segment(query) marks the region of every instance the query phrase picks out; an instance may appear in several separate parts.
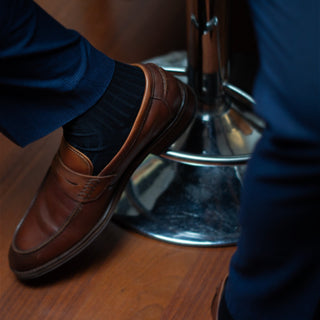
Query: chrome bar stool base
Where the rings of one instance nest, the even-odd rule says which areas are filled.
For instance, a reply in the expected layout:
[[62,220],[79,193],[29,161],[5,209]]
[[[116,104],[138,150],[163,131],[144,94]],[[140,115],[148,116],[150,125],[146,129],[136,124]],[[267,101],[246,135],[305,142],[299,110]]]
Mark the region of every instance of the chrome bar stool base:
[[[113,221],[122,226],[152,238],[179,245],[190,246],[202,246],[206,247],[234,245],[238,239],[240,231],[238,220],[238,213],[240,202],[240,193],[247,162],[250,157],[252,149],[260,135],[262,124],[246,106],[252,102],[250,97],[232,87],[226,87],[226,95],[220,106],[221,114],[199,111],[195,120],[186,131],[164,155],[160,156],[150,155],[134,173],[118,205]],[[187,81],[181,73],[178,77],[183,81]]]
[[176,244],[194,246],[223,246],[234,245],[238,240],[240,229],[237,216],[240,204],[240,193],[247,162],[257,141],[260,137],[264,125],[254,114],[252,110],[253,98],[228,82],[227,29],[227,17],[229,0],[187,0],[187,8],[188,46],[187,55],[182,56],[183,63],[171,60],[167,65],[156,59],[156,63],[193,87],[199,101],[199,108],[194,121],[185,132],[161,157],[150,155],[134,173],[118,205],[113,220],[121,225],[153,238]]
[[150,156],[135,172],[129,184],[118,205],[117,212],[114,216],[113,220],[120,225],[152,238],[175,244],[189,246],[226,246],[235,244],[239,236],[239,228],[237,216],[242,178],[245,169],[244,165],[226,167],[222,166],[210,167],[190,165],[176,162],[156,156]]

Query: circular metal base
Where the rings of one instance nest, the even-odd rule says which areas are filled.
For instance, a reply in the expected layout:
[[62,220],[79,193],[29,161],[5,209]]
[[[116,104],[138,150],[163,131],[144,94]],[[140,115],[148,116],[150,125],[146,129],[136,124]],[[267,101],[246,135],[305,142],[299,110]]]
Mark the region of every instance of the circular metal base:
[[222,113],[198,113],[194,121],[181,137],[175,142],[167,152],[160,157],[150,155],[134,173],[119,203],[114,216],[114,221],[121,225],[153,238],[176,244],[195,246],[222,246],[233,245],[237,242],[239,235],[238,214],[240,202],[240,194],[243,177],[252,148],[260,136],[259,131],[246,120],[241,111],[237,109],[233,102],[223,101]]
[[225,246],[235,244],[239,236],[239,228],[237,214],[239,207],[239,199],[243,173],[246,165],[234,166],[222,166],[210,167],[189,165],[172,161],[151,155],[145,161],[135,172],[120,201],[113,219],[121,225],[153,238],[176,244],[196,246]]
[[[118,205],[113,219],[116,223],[153,238],[176,244],[194,246],[226,246],[236,244],[240,233],[237,214],[239,210],[242,181],[246,166],[254,146],[260,137],[263,125],[260,121],[247,106],[252,104],[252,99],[241,90],[227,83],[223,83],[222,88],[226,94],[221,94],[221,99],[217,99],[214,106],[201,105],[194,121],[180,138],[161,157],[150,155],[134,173]],[[184,67],[186,63],[185,54],[181,53],[177,53],[153,60],[160,65],[174,65],[179,67],[164,67],[183,81],[187,82],[186,72]]]

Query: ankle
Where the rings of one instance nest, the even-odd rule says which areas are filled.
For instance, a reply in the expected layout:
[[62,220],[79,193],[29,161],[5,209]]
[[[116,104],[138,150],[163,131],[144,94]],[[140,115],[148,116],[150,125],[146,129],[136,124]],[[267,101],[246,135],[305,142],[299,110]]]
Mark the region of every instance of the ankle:
[[140,108],[144,93],[145,87],[145,79],[143,71],[140,68],[118,62],[116,62],[115,71],[111,82],[103,96],[95,105],[82,115],[63,126],[66,141],[83,153],[87,155],[93,163],[94,170],[94,174],[98,174],[115,155],[119,150],[125,141],[131,129]]

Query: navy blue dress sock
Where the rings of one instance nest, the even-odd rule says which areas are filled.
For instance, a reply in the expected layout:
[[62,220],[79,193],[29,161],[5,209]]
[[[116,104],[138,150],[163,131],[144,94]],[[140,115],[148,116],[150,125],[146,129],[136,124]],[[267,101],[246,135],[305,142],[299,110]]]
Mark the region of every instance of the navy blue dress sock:
[[89,157],[93,164],[94,170],[93,174],[97,175],[118,152],[129,134],[141,105],[145,88],[145,77],[143,72],[140,68],[118,62],[116,62],[114,74],[110,84],[101,99],[91,108],[83,114],[63,126],[64,137],[68,143]]

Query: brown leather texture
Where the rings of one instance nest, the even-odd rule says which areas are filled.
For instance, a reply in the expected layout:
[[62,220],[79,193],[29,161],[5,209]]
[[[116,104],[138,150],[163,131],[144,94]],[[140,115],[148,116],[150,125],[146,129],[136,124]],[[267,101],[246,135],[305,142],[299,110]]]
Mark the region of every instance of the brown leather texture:
[[146,88],[140,109],[129,136],[117,154],[97,176],[92,176],[93,167],[91,161],[83,154],[62,139],[61,145],[43,182],[29,209],[18,226],[13,238],[9,253],[10,266],[19,278],[25,279],[38,277],[56,268],[76,255],[92,242],[102,231],[109,221],[120,197],[131,175],[137,167],[149,153],[159,154],[169,147],[187,127],[195,113],[196,103],[195,98],[190,88],[182,83],[171,75],[155,65],[138,65],[144,72],[146,80]]

